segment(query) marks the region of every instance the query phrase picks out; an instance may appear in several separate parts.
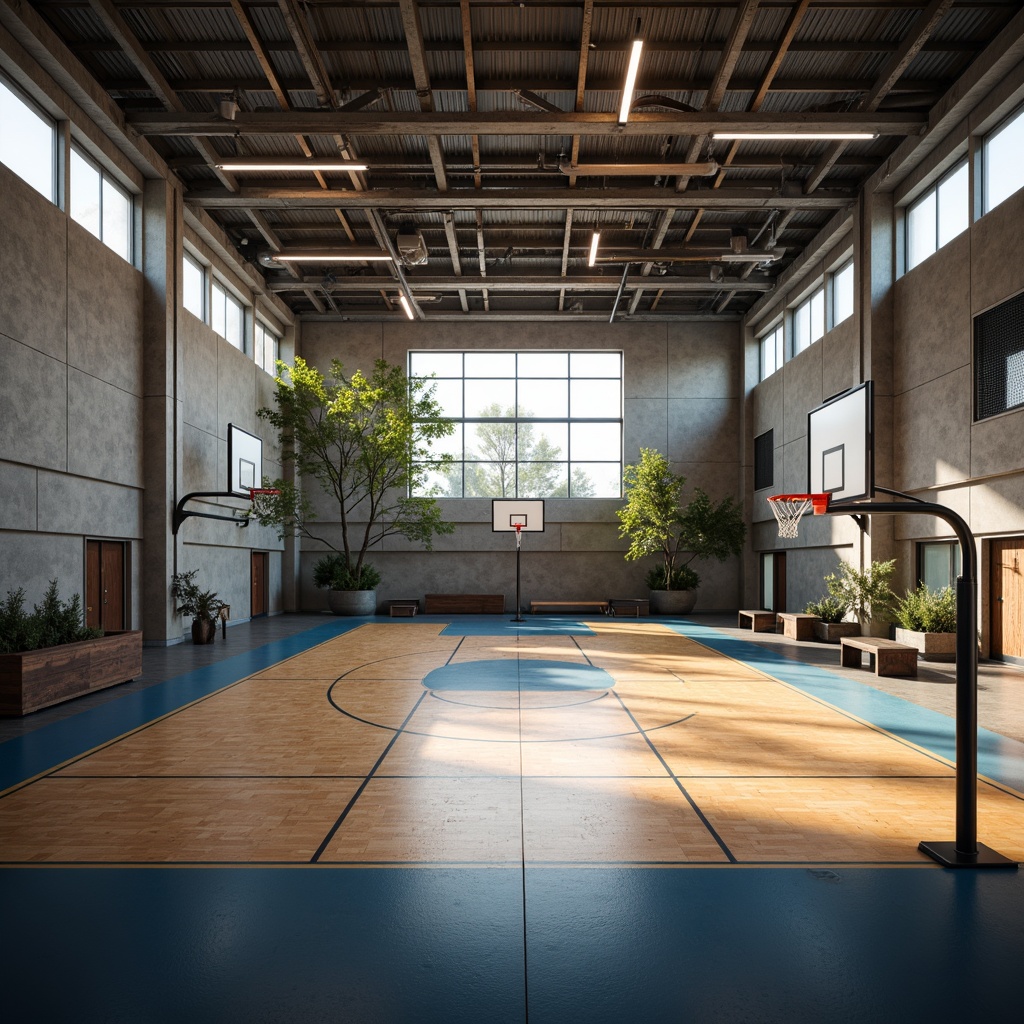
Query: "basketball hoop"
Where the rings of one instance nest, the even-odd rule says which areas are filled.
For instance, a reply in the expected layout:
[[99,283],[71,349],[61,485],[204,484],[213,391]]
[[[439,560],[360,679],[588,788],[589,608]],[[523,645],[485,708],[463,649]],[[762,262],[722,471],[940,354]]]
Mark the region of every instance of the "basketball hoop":
[[815,515],[825,514],[828,510],[830,495],[826,493],[785,494],[770,496],[768,500],[779,525],[778,536],[785,538],[797,538],[799,523],[803,515],[812,509]]
[[514,524],[516,535],[516,545],[518,551],[521,547],[521,538],[522,534],[523,524],[518,522]]

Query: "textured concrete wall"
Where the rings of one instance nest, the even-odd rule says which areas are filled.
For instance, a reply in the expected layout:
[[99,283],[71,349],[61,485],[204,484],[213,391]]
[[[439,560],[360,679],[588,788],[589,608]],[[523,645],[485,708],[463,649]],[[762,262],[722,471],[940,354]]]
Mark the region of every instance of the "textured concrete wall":
[[[0,238],[0,389],[0,587],[0,594],[23,586],[30,604],[39,600],[49,578],[58,577],[62,594],[84,593],[86,538],[127,540],[134,554],[142,537],[142,371],[140,342],[142,298],[141,274],[4,167],[0,165]],[[138,622],[139,560],[131,557],[132,573],[129,582],[133,625]]]
[[[404,366],[409,349],[604,349],[624,352],[624,455],[626,462],[636,461],[641,447],[654,447],[667,455],[676,471],[687,475],[688,489],[700,485],[716,498],[740,495],[740,348],[738,324],[618,324],[598,328],[593,325],[505,324],[354,324],[308,323],[303,326],[300,355],[323,368],[335,357],[349,370],[368,367],[373,359],[382,357]],[[522,562],[523,600],[644,596],[645,564],[627,563],[622,556],[628,544],[618,538],[616,511],[622,499],[549,499],[546,504],[546,532],[524,538]],[[384,574],[378,598],[415,597],[434,591],[504,593],[511,608],[515,595],[515,557],[512,537],[490,531],[490,499],[442,499],[444,516],[457,525],[454,535],[437,539],[434,552],[422,551],[400,538],[390,540],[372,558]],[[737,607],[740,591],[740,560],[696,566],[703,579],[698,606],[709,610]],[[312,566],[318,556],[316,544],[306,543],[302,555],[301,604],[313,610],[325,607],[325,598],[310,585]],[[337,541],[337,527],[330,524],[330,505],[314,494],[326,535]]]

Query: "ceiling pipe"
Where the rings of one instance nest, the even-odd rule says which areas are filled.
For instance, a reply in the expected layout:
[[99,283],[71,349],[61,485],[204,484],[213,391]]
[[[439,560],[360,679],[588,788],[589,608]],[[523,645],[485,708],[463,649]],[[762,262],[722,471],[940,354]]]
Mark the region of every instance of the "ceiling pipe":
[[762,250],[745,249],[739,252],[729,249],[703,247],[680,250],[652,249],[635,249],[603,252],[596,256],[595,263],[680,263],[691,262],[754,263],[768,263],[775,262],[783,258],[786,251],[784,247]]
[[672,176],[683,175],[697,177],[707,177],[715,175],[720,171],[720,165],[714,160],[694,163],[580,164],[573,165],[568,160],[560,160],[557,168],[565,175],[590,176]]

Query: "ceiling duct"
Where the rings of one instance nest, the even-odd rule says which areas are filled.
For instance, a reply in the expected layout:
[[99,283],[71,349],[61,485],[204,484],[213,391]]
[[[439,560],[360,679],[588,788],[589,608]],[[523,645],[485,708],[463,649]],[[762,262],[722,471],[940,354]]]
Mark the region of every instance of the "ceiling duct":
[[396,237],[396,248],[403,263],[408,266],[422,265],[428,262],[429,253],[425,240],[420,230],[403,229]]
[[720,166],[715,160],[693,163],[644,163],[628,164],[624,163],[602,164],[572,164],[566,160],[560,160],[558,167],[564,175],[589,176],[667,176],[708,177],[719,173]]
[[623,250],[603,252],[596,257],[596,263],[675,263],[696,262],[729,263],[773,263],[783,258],[786,251],[784,247],[760,250],[746,248],[746,238],[739,252],[733,245],[728,249],[705,247],[695,247],[678,250],[665,249]]

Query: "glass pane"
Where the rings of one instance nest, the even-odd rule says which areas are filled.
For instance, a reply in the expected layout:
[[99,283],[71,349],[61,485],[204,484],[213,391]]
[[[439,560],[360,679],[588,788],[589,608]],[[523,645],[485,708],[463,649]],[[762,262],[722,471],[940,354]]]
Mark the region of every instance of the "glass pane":
[[763,380],[775,372],[776,368],[774,364],[775,353],[774,334],[761,338],[760,349],[760,379]]
[[985,213],[995,207],[1024,185],[1024,163],[1019,156],[1024,150],[1024,111],[987,139],[984,148],[984,183]]
[[[959,552],[958,546],[945,543],[921,544],[921,562],[922,580],[932,591],[937,591],[955,584],[955,574],[959,572],[958,560]],[[954,552],[956,557],[955,564],[953,558]],[[954,563],[956,567],[955,573],[953,569]]]
[[570,477],[570,497],[621,497],[621,465],[614,463],[572,463]]
[[565,459],[568,455],[568,422],[560,423],[523,423],[519,425],[518,441],[519,441],[518,457],[520,461]]
[[570,376],[575,377],[621,377],[621,353],[579,353],[575,352],[570,354]]
[[212,285],[211,311],[210,324],[214,331],[223,337],[225,333],[226,307],[226,294],[215,281]]
[[621,414],[621,384],[619,380],[571,380],[570,385],[570,415],[577,418],[602,417],[620,418]]
[[479,463],[465,465],[465,474],[464,497],[515,497],[515,462],[497,464]]
[[51,122],[41,116],[0,80],[0,160],[51,202],[55,201],[55,129]]
[[509,352],[468,352],[464,354],[465,377],[515,377],[515,353]]
[[908,210],[907,219],[907,270],[918,265],[935,251],[936,243],[936,193],[931,191]]
[[243,307],[230,296],[226,296],[225,303],[225,326],[224,337],[237,348],[242,349],[243,345]]
[[516,460],[516,424],[512,422],[495,422],[466,425],[466,459],[474,461],[488,461],[512,465]]
[[1024,349],[1007,355],[1006,366],[1006,408],[1011,409],[1024,403]]
[[833,277],[833,310],[834,324],[839,324],[853,314],[854,287],[854,272],[853,264],[849,263]]
[[474,380],[471,385],[467,383],[465,401],[465,416],[470,417],[484,417],[513,416],[515,411],[515,395],[516,391],[514,379],[492,380]]
[[523,498],[568,497],[568,465],[564,463],[531,462],[518,464],[518,488],[517,497]]
[[455,424],[454,433],[448,436],[432,439],[429,444],[430,454],[438,456],[448,454],[461,461],[463,457],[463,424]]
[[103,217],[102,236],[104,243],[124,259],[129,260],[131,252],[131,199],[104,176],[102,187],[103,193]]
[[72,148],[70,162],[70,211],[72,218],[95,236],[100,238],[100,193],[101,177],[99,171],[83,158],[78,151]]
[[810,345],[810,312],[809,303],[805,303],[796,309],[793,319],[794,352],[799,353]]
[[520,353],[518,357],[518,377],[568,377],[568,353],[532,353]]
[[570,428],[570,456],[573,462],[584,460],[616,460],[620,458],[621,431],[619,423],[571,423]]
[[958,235],[967,229],[969,205],[968,190],[968,169],[965,161],[957,170],[938,186],[938,246],[942,247]]
[[199,318],[203,320],[204,308],[204,274],[202,268],[186,256],[183,261],[183,307]]
[[823,287],[812,295],[810,301],[810,320],[811,328],[810,339],[813,343],[823,337],[825,329],[825,313],[824,290]]
[[446,467],[443,471],[433,470],[427,470],[423,475],[417,486],[412,489],[413,496],[458,497],[462,497],[462,466],[460,462]]
[[434,388],[434,399],[441,405],[442,416],[456,418],[463,416],[463,381],[459,380],[434,380],[429,382]]
[[440,352],[409,352],[409,372],[411,376],[429,376],[434,373],[439,377],[462,377],[462,353]]
[[528,381],[521,381],[519,387],[519,415],[526,417],[568,417],[568,383],[565,379],[559,380],[536,379]]
[[761,607],[769,611],[774,610],[774,553],[765,553],[761,555],[762,573],[762,584]]

